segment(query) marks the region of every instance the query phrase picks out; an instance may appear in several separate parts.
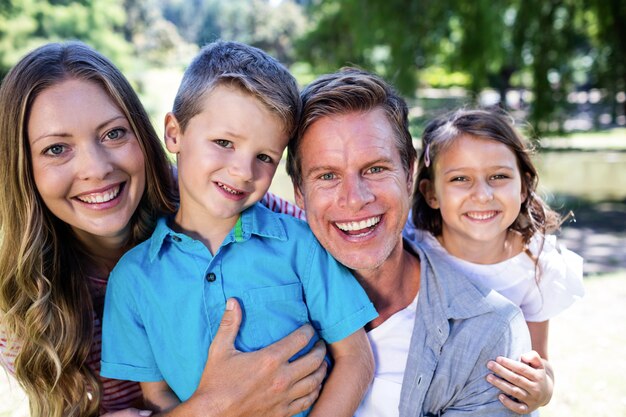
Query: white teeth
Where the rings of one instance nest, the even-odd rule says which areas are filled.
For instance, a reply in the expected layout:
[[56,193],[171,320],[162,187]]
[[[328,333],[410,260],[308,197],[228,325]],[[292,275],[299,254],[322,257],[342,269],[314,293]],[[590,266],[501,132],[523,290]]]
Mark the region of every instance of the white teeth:
[[493,217],[498,213],[495,211],[491,211],[489,212],[484,213],[473,212],[469,212],[468,211],[467,216],[473,219],[480,220],[485,220]]
[[218,186],[220,187],[229,193],[235,195],[241,194],[243,193],[233,189],[220,182],[217,182]]
[[340,230],[345,231],[353,231],[362,230],[373,226],[380,222],[381,216],[377,216],[368,219],[357,222],[337,223],[335,224]]
[[117,197],[120,191],[120,187],[119,185],[114,188],[106,192],[102,193],[85,195],[76,197],[78,199],[83,202],[91,204],[104,203],[109,201]]

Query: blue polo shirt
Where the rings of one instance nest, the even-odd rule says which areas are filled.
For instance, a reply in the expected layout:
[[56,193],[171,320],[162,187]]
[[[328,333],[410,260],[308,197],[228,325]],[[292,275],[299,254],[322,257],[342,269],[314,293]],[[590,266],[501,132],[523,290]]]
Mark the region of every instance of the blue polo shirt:
[[305,323],[311,323],[317,333],[308,346],[294,358],[307,352],[320,337],[328,343],[339,341],[362,327],[377,316],[374,307],[352,274],[321,247],[306,223],[290,216],[274,213],[258,203],[241,213],[239,221],[213,256],[203,243],[171,229],[166,218],[160,218],[151,238],[126,253],[121,259],[110,275],[105,301],[101,375],[111,378],[147,382],[165,380],[182,402],[190,397],[198,385],[206,360],[209,346],[217,331],[228,298],[236,297],[242,306],[243,320],[235,345],[241,351],[254,351],[280,340]]

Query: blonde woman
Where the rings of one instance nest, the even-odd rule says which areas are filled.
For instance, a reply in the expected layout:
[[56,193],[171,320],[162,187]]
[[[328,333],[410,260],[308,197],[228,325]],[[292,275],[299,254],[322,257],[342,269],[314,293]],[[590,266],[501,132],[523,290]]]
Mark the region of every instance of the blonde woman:
[[[109,272],[124,252],[151,235],[157,216],[172,213],[177,206],[169,164],[161,144],[136,94],[119,70],[102,55],[81,43],[47,44],[29,53],[7,74],[0,88],[0,319],[0,361],[27,391],[32,417],[91,416],[126,416],[151,415],[134,407],[142,407],[141,391],[136,383],[99,377],[102,305]],[[242,354],[232,348],[241,315],[238,304],[230,302],[215,346],[208,357],[201,384],[190,400],[173,410],[171,416],[201,409],[205,415],[245,415],[292,414],[310,406],[318,394],[325,368],[322,364],[323,346],[293,365],[286,360],[306,343],[312,331],[306,327],[262,351]]]

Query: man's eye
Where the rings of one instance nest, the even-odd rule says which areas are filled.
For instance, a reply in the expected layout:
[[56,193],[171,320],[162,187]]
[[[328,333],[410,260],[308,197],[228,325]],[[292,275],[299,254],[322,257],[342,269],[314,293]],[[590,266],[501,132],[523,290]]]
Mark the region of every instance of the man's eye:
[[273,160],[269,155],[263,154],[259,154],[257,157],[260,161],[268,163],[272,163],[273,161]]
[[65,148],[63,145],[60,145],[56,144],[49,147],[45,149],[43,153],[46,155],[56,156],[62,154]]
[[322,174],[319,178],[323,180],[331,180],[335,178],[334,174],[330,173],[324,173],[326,174]]
[[213,141],[219,146],[226,148],[231,148],[232,146],[232,142],[228,140],[221,139],[217,139]]
[[375,167],[371,167],[369,170],[369,172],[374,174],[375,173],[379,173],[384,171],[384,168],[382,167],[377,166]]

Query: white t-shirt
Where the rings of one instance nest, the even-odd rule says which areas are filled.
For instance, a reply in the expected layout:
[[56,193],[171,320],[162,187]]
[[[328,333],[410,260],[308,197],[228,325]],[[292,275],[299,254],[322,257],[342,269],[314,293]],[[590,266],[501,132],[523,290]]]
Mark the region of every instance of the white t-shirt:
[[502,262],[488,265],[476,264],[450,255],[433,235],[424,231],[417,231],[416,236],[421,246],[425,246],[428,250],[438,252],[449,260],[451,264],[463,271],[472,280],[498,292],[519,306],[527,322],[540,322],[548,320],[567,308],[577,299],[585,295],[582,280],[583,271],[582,267],[583,261],[581,257],[558,243],[555,235],[547,235],[541,249],[542,238],[539,234],[532,237],[528,245],[530,252],[536,257],[539,252],[538,274],[540,283],[536,282],[536,270],[534,261],[524,252]]
[[408,355],[411,336],[414,325],[418,296],[405,308],[395,313],[380,325],[367,333],[373,351],[376,367],[373,381],[356,412],[354,417],[397,417],[399,413],[400,394]]

